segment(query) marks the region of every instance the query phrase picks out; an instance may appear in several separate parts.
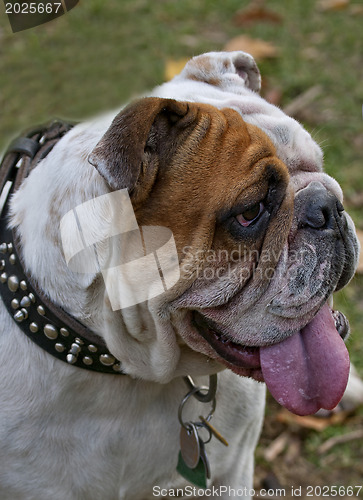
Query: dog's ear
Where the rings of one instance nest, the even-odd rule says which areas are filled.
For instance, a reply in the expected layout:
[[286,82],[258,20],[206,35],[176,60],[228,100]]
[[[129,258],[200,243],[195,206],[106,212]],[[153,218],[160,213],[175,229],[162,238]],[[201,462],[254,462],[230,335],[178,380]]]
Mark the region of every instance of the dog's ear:
[[231,64],[235,71],[238,75],[244,82],[246,87],[256,92],[259,92],[261,87],[261,77],[260,72],[254,58],[250,54],[240,51],[236,51],[229,53],[224,53],[224,55],[229,54]]
[[116,116],[109,128],[91,153],[88,158],[89,163],[93,165],[113,190],[117,190],[126,188],[132,192],[141,174],[148,178],[155,177],[160,154],[169,154],[175,145],[177,136],[186,131],[192,125],[196,118],[198,109],[195,104],[175,101],[171,99],[151,98],[144,98],[129,105]]
[[187,63],[181,74],[177,78],[185,78],[204,82],[223,89],[228,88],[234,82],[256,92],[260,92],[261,82],[261,78],[259,70],[254,59],[250,54],[240,51],[235,51],[231,52],[211,52],[200,55],[193,58]]

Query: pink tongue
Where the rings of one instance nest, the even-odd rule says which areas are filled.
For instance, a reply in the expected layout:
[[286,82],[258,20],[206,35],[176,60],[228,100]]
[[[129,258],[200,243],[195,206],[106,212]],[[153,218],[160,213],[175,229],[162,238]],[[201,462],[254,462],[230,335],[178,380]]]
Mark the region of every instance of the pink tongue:
[[274,398],[283,406],[294,413],[300,415],[313,414],[321,408],[332,409],[338,404],[343,395],[347,384],[350,366],[348,352],[342,339],[336,329],[334,320],[329,306],[325,304],[311,322],[298,333],[280,343],[270,346],[260,348],[260,356],[262,372],[267,386]]

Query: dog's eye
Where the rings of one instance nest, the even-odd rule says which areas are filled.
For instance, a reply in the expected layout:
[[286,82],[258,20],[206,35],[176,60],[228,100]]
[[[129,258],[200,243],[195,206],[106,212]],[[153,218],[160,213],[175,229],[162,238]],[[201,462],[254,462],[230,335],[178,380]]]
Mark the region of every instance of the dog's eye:
[[259,202],[249,207],[244,211],[240,214],[236,216],[237,221],[244,227],[246,227],[258,219],[265,209],[263,202]]

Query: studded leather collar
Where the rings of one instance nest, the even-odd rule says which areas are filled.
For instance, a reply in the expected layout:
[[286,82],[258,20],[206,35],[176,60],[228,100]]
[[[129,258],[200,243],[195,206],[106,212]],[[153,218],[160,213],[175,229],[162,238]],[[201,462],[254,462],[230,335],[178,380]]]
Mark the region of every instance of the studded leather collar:
[[9,197],[20,185],[22,181],[30,172],[51,150],[58,141],[71,129],[72,125],[58,121],[46,127],[40,127],[13,141],[5,154],[0,167],[0,189],[3,202],[0,219],[0,294],[9,313],[26,336],[46,351],[60,360],[75,366],[99,372],[114,374],[124,374],[120,363],[108,350],[102,338],[90,330],[57,305],[50,301],[39,288],[33,278],[26,275],[22,264],[21,245],[15,231],[8,228]]

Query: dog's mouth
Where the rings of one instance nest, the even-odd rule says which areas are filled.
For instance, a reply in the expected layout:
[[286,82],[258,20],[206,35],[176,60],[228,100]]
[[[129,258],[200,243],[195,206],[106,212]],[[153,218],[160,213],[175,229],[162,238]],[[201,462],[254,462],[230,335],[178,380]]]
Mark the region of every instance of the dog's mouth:
[[242,375],[249,375],[259,380],[263,380],[260,361],[260,348],[256,347],[244,346],[231,340],[216,327],[211,321],[207,319],[198,312],[194,310],[193,315],[193,324],[202,336],[212,347],[217,354],[226,361],[233,366],[235,372]]
[[305,415],[314,413],[321,408],[332,409],[338,404],[345,390],[348,379],[350,366],[348,353],[343,340],[349,334],[349,324],[344,315],[338,311],[333,311],[326,303],[310,322],[302,329],[283,341],[272,345],[251,347],[242,345],[231,340],[216,327],[212,322],[197,311],[193,312],[193,325],[214,350],[217,356],[226,366],[239,375],[252,377],[259,381],[264,381],[272,395],[280,404],[296,414]]

